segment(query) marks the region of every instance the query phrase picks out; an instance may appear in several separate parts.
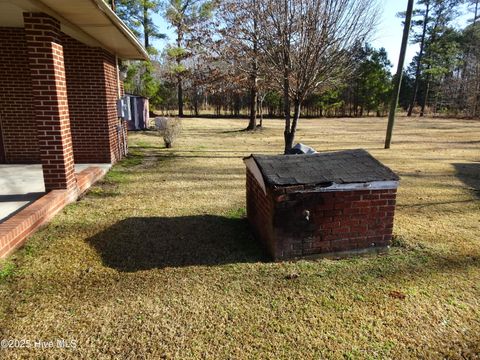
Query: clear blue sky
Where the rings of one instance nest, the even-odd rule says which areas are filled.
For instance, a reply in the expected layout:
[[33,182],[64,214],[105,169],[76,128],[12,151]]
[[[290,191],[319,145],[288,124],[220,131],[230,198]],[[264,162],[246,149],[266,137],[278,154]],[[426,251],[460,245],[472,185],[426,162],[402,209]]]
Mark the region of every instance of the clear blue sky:
[[[393,65],[392,72],[395,72],[398,61],[403,30],[402,19],[396,16],[399,12],[405,11],[407,6],[407,0],[381,0],[382,11],[377,30],[371,42],[375,48],[385,47],[389,58]],[[159,27],[161,31],[169,37],[171,42],[174,38],[174,34],[165,21],[160,15],[156,15],[153,20]],[[405,64],[407,66],[418,50],[418,46],[409,44],[407,48],[407,54]],[[158,40],[154,41],[154,45],[161,51],[169,40]],[[456,22],[459,25],[464,25],[468,16],[460,16]]]
[[[382,4],[382,11],[377,30],[373,37],[372,45],[376,48],[384,47],[386,49],[388,56],[395,68],[391,69],[395,72],[398,61],[403,31],[402,19],[396,16],[400,12],[405,11],[407,6],[407,0],[385,0],[381,2]],[[407,52],[405,64],[408,64],[418,50],[418,46],[416,46],[409,44],[407,48]]]

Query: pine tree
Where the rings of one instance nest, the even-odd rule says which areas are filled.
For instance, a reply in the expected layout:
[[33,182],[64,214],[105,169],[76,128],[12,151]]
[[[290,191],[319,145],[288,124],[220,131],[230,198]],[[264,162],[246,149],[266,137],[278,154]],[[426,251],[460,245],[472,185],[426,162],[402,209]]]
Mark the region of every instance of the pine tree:
[[420,116],[424,116],[432,85],[432,80],[437,79],[440,74],[445,73],[445,66],[447,62],[451,62],[455,51],[451,41],[447,41],[453,30],[450,25],[458,14],[458,8],[463,2],[463,0],[435,0],[432,4],[432,16],[433,20],[427,30],[427,36],[425,46],[425,54],[423,60],[424,65],[423,72],[424,79],[423,98],[421,104]]
[[[412,43],[420,43],[420,49],[415,58],[415,77],[413,91],[412,96],[408,110],[407,116],[411,116],[414,107],[416,102],[419,88],[420,79],[422,68],[421,69],[425,45],[425,40],[427,33],[427,28],[429,24],[432,19],[430,16],[430,10],[431,0],[419,0],[417,4],[425,7],[421,9],[415,9],[413,15],[416,16],[420,15],[422,18],[419,20],[412,20],[412,32],[413,36]],[[415,28],[422,28],[420,33],[415,32]]]
[[[153,14],[159,11],[160,4],[158,0],[116,0],[115,5],[117,15],[126,23],[136,36],[143,39],[144,46],[149,54],[153,55],[157,53],[156,49],[152,45],[151,40],[165,37],[154,23],[152,17]],[[154,67],[151,61],[135,61],[127,63],[127,77],[125,80],[125,90],[149,98],[153,106],[157,103],[155,98],[158,92],[160,84],[153,74]]]
[[172,68],[172,72],[176,78],[177,84],[178,114],[181,118],[184,114],[184,105],[183,82],[187,70],[184,64],[184,60],[194,54],[196,46],[202,43],[203,38],[210,28],[208,22],[211,17],[216,2],[209,0],[165,0],[164,7],[164,16],[176,34],[175,45],[168,48],[167,52],[169,57],[175,64]]
[[149,54],[155,54],[156,50],[151,43],[152,40],[165,37],[154,23],[152,17],[152,13],[157,13],[160,9],[160,4],[159,0],[117,0],[116,11],[118,15],[138,37],[143,37],[143,43]]

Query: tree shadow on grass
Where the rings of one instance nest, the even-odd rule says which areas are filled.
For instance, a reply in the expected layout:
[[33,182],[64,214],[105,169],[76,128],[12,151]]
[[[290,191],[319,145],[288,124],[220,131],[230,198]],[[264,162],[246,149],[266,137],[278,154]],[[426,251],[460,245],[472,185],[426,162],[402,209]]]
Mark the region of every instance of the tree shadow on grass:
[[476,197],[480,199],[480,162],[474,162],[472,163],[456,163],[452,164],[456,170],[456,176],[463,182],[468,186],[471,187]]
[[96,250],[100,254],[105,265],[123,272],[132,272],[157,268],[193,266],[209,266],[236,263],[259,262],[267,259],[261,248],[256,242],[249,230],[247,220],[208,215],[169,218],[161,217],[134,217],[123,220],[87,240]]

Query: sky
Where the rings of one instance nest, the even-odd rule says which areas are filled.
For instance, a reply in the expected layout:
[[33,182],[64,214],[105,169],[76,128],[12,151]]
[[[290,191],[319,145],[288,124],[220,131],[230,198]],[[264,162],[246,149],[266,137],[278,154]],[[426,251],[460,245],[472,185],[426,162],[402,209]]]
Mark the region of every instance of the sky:
[[[400,51],[403,29],[402,19],[396,16],[399,12],[406,11],[407,5],[407,0],[385,0],[381,2],[382,4],[381,17],[376,31],[371,42],[372,46],[376,48],[385,48],[389,58],[393,65],[392,71],[396,68]],[[408,44],[407,48],[405,64],[409,64],[411,60],[415,55],[418,50],[418,46]]]
[[[393,66],[391,70],[395,73],[398,62],[403,31],[402,19],[396,16],[398,13],[406,10],[408,0],[380,0],[382,10],[377,30],[372,38],[371,44],[376,48],[384,47]],[[169,37],[171,42],[174,38],[174,34],[160,14],[154,15],[154,21],[159,27],[161,32],[165,33]],[[417,45],[408,44],[406,54],[405,67],[409,64],[420,47]],[[161,51],[165,46],[169,40],[165,40],[155,40],[154,45]],[[465,26],[468,16],[460,16],[456,21],[456,25],[461,26]]]

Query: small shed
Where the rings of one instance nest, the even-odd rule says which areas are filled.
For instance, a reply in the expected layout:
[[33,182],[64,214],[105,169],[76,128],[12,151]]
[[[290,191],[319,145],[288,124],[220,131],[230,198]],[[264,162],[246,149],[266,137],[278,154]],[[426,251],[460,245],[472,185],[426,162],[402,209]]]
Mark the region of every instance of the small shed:
[[399,183],[399,177],[363,149],[307,155],[280,155],[276,156],[252,155],[244,159],[247,170],[247,217],[255,235],[275,260],[280,260],[318,254],[358,253],[386,249],[391,244],[397,188]]
[[139,96],[128,94],[125,97],[130,115],[127,120],[128,130],[144,130],[148,129],[149,125],[148,123],[149,119],[149,99],[142,96]]

